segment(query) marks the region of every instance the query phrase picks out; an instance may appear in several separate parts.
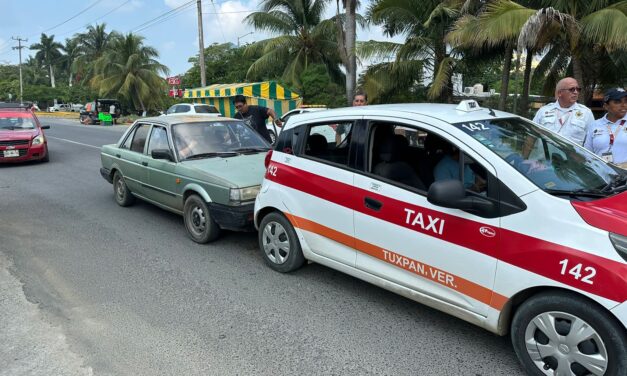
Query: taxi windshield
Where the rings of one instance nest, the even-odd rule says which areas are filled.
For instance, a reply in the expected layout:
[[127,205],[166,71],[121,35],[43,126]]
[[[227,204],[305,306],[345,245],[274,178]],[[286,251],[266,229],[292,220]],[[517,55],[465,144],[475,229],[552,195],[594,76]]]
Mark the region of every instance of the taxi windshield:
[[549,193],[592,194],[604,195],[614,193],[625,184],[625,177],[618,168],[614,168],[604,162],[582,147],[569,142],[557,135],[532,123],[519,118],[503,118],[459,123],[453,124],[458,128],[474,138],[503,159],[536,185]]
[[172,130],[173,140],[179,155],[180,160],[199,158],[206,158],[218,156],[231,156],[244,153],[266,152],[270,147],[267,142],[257,133],[240,121],[215,121],[211,122],[205,122],[183,123],[173,125]]
[[5,130],[13,130],[30,129],[34,129],[35,125],[33,119],[29,117],[15,116],[10,116],[6,117],[0,116],[0,129]]

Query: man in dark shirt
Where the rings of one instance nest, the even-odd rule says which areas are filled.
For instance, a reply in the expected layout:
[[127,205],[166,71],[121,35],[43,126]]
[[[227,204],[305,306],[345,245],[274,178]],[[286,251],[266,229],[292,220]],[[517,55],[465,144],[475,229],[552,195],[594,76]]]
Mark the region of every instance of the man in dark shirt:
[[233,103],[238,112],[235,114],[234,118],[243,120],[248,125],[255,130],[271,144],[271,138],[266,126],[266,118],[271,117],[276,125],[281,128],[282,122],[277,116],[274,110],[266,107],[254,105],[247,105],[246,98],[242,95],[238,95],[233,98]]

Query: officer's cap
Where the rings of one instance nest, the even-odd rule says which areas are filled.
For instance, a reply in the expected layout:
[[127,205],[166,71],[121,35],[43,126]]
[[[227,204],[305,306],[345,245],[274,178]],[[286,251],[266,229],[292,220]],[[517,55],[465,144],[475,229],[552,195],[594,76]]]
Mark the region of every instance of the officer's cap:
[[622,88],[614,88],[607,91],[604,96],[603,103],[607,103],[611,100],[619,100],[619,102],[622,98],[627,96],[627,91],[626,91]]

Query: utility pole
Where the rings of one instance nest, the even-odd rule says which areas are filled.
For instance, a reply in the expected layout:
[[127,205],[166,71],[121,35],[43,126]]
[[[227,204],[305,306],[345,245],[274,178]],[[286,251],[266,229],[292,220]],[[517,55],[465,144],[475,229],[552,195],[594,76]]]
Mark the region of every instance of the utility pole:
[[239,49],[240,45],[240,39],[241,39],[249,35],[255,33],[251,31],[251,32],[248,33],[241,36],[238,36],[237,39],[237,46]]
[[23,85],[22,72],[21,63],[22,65],[21,52],[22,48],[26,47],[21,45],[22,40],[26,43],[27,39],[23,39],[20,37],[12,37],[12,39],[18,41],[18,46],[16,47],[12,47],[12,49],[17,49],[19,54],[19,67],[20,89],[20,104],[24,103],[23,102]]
[[202,16],[202,7],[201,0],[197,0],[198,20],[199,44],[199,60],[201,79],[201,86],[204,87],[206,86],[206,74],[205,70],[204,49],[203,31]]

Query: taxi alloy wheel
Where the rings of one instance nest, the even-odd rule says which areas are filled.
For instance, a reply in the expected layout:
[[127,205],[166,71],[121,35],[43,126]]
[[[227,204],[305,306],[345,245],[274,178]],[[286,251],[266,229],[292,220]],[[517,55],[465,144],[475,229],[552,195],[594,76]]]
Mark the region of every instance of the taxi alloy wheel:
[[557,293],[555,294],[542,294],[531,298],[520,306],[513,318],[511,333],[513,345],[517,355],[529,375],[581,376],[586,375],[610,375],[627,374],[627,339],[624,328],[604,309],[571,294]]
[[184,221],[188,234],[191,238],[194,241],[201,244],[207,243],[217,239],[220,234],[220,228],[211,216],[206,202],[200,197],[194,194],[187,198],[184,205]]
[[113,185],[115,200],[118,205],[125,207],[130,205],[134,203],[135,198],[131,192],[128,188],[123,177],[120,173],[116,171],[114,175],[113,181]]
[[286,217],[277,212],[273,212],[264,217],[260,225],[259,238],[260,250],[261,248],[264,260],[268,266],[277,271],[285,273],[299,269],[303,265],[305,261],[299,241],[295,231],[293,227]]

